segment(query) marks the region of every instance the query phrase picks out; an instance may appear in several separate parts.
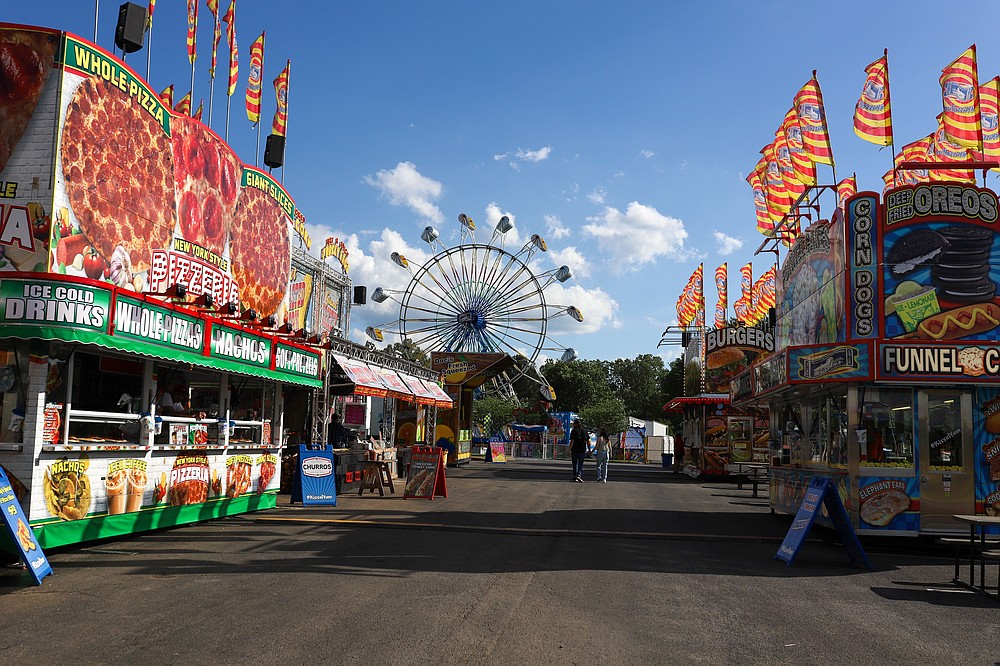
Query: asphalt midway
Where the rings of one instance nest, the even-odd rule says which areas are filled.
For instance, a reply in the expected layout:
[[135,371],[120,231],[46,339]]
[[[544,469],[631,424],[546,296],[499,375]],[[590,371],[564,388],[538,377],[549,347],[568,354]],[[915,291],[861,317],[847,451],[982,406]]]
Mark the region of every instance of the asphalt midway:
[[792,517],[771,514],[766,500],[726,482],[698,482],[659,468],[612,464],[608,484],[570,482],[569,464],[522,460],[496,466],[480,462],[448,471],[448,498],[402,500],[402,482],[390,496],[342,494],[336,507],[294,507],[283,494],[276,509],[48,552],[55,573],[36,588],[22,569],[0,569],[0,664],[164,662],[206,664],[254,662],[356,664],[600,664],[695,663],[727,664],[900,663],[997,664],[1000,657],[1000,602],[953,585],[951,551],[910,539],[861,540],[876,570],[857,569],[827,531],[815,527],[792,567],[773,559]]

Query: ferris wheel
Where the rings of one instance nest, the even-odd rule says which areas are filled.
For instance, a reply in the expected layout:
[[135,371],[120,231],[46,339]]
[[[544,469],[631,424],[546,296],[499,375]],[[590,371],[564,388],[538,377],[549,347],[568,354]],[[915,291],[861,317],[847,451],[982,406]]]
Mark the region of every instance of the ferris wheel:
[[546,297],[546,289],[557,283],[564,283],[572,277],[570,267],[564,266],[537,274],[531,264],[535,255],[548,249],[544,239],[535,233],[516,253],[504,249],[504,237],[514,227],[507,215],[500,218],[488,243],[476,243],[476,227],[472,219],[463,214],[457,216],[462,228],[460,242],[452,247],[443,246],[437,230],[428,225],[420,236],[435,253],[425,264],[417,266],[395,251],[391,257],[393,263],[411,274],[406,290],[395,291],[378,287],[372,292],[372,300],[380,303],[390,299],[399,303],[398,320],[387,325],[367,328],[367,336],[383,342],[385,333],[395,333],[403,340],[409,340],[424,351],[508,353],[518,361],[512,369],[496,378],[485,390],[513,397],[512,383],[526,377],[541,386],[542,395],[551,399],[552,390],[535,364],[544,351],[554,352],[563,361],[576,359],[576,350],[560,346],[549,338],[549,321],[564,315],[580,322],[584,316],[577,307],[551,304]]

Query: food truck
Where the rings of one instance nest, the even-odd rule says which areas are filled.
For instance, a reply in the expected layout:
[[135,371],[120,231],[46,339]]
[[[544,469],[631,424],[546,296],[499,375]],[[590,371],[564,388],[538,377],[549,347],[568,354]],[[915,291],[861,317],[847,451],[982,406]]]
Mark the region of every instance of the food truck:
[[732,385],[731,398],[736,405],[767,405],[770,415],[771,507],[785,513],[795,513],[812,476],[831,477],[859,534],[914,535],[965,532],[953,514],[1000,515],[1000,307],[996,193],[974,185],[942,182],[898,187],[882,193],[860,192],[845,203],[846,214],[808,227],[793,245],[780,270],[775,355],[753,365]]
[[[200,121],[172,111],[125,62],[72,33],[0,24],[0,49],[16,56],[4,61],[4,76],[19,83],[3,100],[0,152],[0,460],[43,548],[273,507],[280,478],[281,450],[286,430],[304,431],[309,392],[322,384],[324,358],[320,339],[298,324],[308,307],[302,293],[289,294],[292,247],[308,242],[303,216],[286,190],[268,174],[242,163],[230,147]],[[285,423],[288,404],[297,404],[295,423]]]
[[733,463],[765,462],[767,457],[767,423],[766,405],[746,403],[738,406],[731,404],[729,386],[756,358],[774,351],[774,338],[772,332],[763,328],[747,326],[714,329],[696,328],[686,331],[684,337],[689,338],[685,347],[685,395],[676,397],[664,406],[665,411],[683,413],[681,431],[684,448],[683,460],[676,461],[686,474],[695,478],[727,476]]

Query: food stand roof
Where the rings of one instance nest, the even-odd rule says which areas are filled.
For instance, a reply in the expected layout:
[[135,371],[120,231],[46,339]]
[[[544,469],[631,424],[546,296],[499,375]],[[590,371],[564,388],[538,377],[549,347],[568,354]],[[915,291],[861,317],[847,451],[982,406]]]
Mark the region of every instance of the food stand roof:
[[[394,397],[422,404],[446,408],[452,407],[452,399],[436,383],[437,374],[425,367],[413,362],[401,359],[343,340],[332,340],[331,345],[331,358],[337,366],[332,369],[330,386],[336,394],[350,393],[378,397]],[[343,372],[336,373],[337,367]]]
[[0,338],[57,341],[98,346],[107,349],[228,372],[314,387],[322,386],[320,375],[321,352],[234,320],[228,320],[207,312],[165,301],[160,298],[125,290],[106,283],[79,277],[38,273],[18,273],[0,282],[0,300],[6,304],[0,316]]

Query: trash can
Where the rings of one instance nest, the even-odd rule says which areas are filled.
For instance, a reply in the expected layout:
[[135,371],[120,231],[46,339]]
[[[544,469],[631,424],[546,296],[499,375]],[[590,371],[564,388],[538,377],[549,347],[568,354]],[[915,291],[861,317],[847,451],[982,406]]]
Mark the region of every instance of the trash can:
[[673,463],[673,453],[662,453],[662,468],[666,469],[672,467]]

